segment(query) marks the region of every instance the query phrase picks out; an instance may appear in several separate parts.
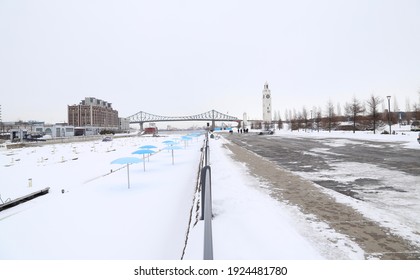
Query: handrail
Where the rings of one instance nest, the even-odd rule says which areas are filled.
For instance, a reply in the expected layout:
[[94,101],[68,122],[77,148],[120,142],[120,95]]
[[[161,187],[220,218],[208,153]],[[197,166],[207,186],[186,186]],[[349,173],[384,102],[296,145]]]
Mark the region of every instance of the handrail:
[[205,166],[211,165],[210,164],[210,151],[208,143],[208,134],[206,134],[205,145]]
[[201,168],[200,180],[201,190],[201,203],[202,203],[200,220],[204,220],[205,212],[205,187],[206,189],[205,180],[206,176],[205,178],[206,173],[203,172],[204,168],[208,166],[209,166],[209,157],[208,132],[204,141],[204,158],[203,165]]
[[[186,248],[188,244],[190,229],[195,226],[198,221],[199,217],[198,212],[196,209],[198,209],[199,201],[200,201],[198,197],[199,197],[201,190],[201,185],[202,185],[201,181],[202,169],[204,165],[205,157],[205,145],[208,143],[205,141],[203,142],[203,146],[201,149],[201,153],[196,180],[196,186],[195,193],[193,197],[193,200],[190,211],[189,220],[188,226],[185,239],[185,242],[181,257],[181,260],[183,260],[186,250]],[[193,217],[194,213],[195,215],[195,220]]]
[[204,222],[204,260],[213,260],[213,254],[212,231],[212,209],[211,186],[211,170],[210,166],[205,166],[202,170],[202,174],[201,178],[202,180],[202,192],[204,192],[204,197],[203,204],[202,208],[204,209],[204,216],[203,214]]
[[213,260],[213,253],[212,230],[212,207],[211,184],[211,169],[209,165],[209,156],[208,133],[205,140],[205,154],[204,152],[205,161],[204,159],[205,166],[202,168],[200,182],[201,180],[201,215],[200,219],[204,221],[204,247],[203,260]]

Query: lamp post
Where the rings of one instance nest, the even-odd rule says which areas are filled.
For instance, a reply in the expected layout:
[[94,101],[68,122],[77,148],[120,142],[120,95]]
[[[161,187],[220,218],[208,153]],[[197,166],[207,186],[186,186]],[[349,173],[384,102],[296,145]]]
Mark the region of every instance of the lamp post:
[[388,118],[389,130],[389,134],[391,134],[391,128],[390,113],[390,102],[391,96],[387,96],[388,102]]

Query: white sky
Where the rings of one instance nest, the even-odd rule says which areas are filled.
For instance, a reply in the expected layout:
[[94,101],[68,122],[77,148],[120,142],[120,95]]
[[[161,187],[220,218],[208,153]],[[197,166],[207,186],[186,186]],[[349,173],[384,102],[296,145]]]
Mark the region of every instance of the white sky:
[[28,120],[43,120],[49,122],[67,121],[67,105],[77,104],[88,95],[111,102],[123,117],[142,111],[160,115],[177,116],[197,114],[213,109],[239,117],[246,111],[250,118],[262,118],[261,96],[264,83],[268,81],[273,97],[272,110],[279,110],[283,118],[285,109],[320,107],[324,109],[330,98],[334,104],[350,102],[353,96],[365,100],[373,93],[380,96],[392,95],[397,98],[399,108],[405,109],[407,98],[412,104],[419,102],[420,76],[420,0],[285,1],[266,0],[250,1],[241,0],[183,1],[74,0],[70,1],[39,0],[35,1],[0,0],[0,91],[3,121]]

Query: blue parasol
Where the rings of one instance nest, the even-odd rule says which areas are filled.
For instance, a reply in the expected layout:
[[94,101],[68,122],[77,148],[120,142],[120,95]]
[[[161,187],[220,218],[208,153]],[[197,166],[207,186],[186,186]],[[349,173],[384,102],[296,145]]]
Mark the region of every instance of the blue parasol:
[[128,185],[128,188],[130,188],[129,168],[129,164],[132,164],[141,162],[141,160],[135,157],[125,157],[123,158],[119,158],[112,161],[111,164],[126,164],[127,166]]
[[142,154],[143,156],[143,160],[144,170],[145,172],[145,155],[148,154],[150,158],[150,154],[153,154],[154,152],[153,150],[147,149],[141,149],[136,151],[135,151],[131,154]]
[[182,136],[181,138],[184,142],[185,147],[189,146],[187,144],[187,142],[190,140],[192,140],[192,137],[188,136]]
[[184,148],[177,146],[168,146],[163,149],[167,150],[171,150],[172,154],[172,164],[174,164],[174,154],[173,150],[179,150]]
[[143,145],[145,146],[141,146],[140,149],[155,149],[158,147],[151,145]]

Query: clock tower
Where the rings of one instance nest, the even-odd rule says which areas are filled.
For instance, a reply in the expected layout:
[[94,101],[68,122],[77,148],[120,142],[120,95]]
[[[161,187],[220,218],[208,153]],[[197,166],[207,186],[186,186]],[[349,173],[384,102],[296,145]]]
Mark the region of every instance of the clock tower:
[[268,89],[268,85],[267,81],[264,85],[264,88],[262,92],[263,96],[263,122],[266,123],[271,123],[272,119],[271,97],[271,92],[269,88]]

